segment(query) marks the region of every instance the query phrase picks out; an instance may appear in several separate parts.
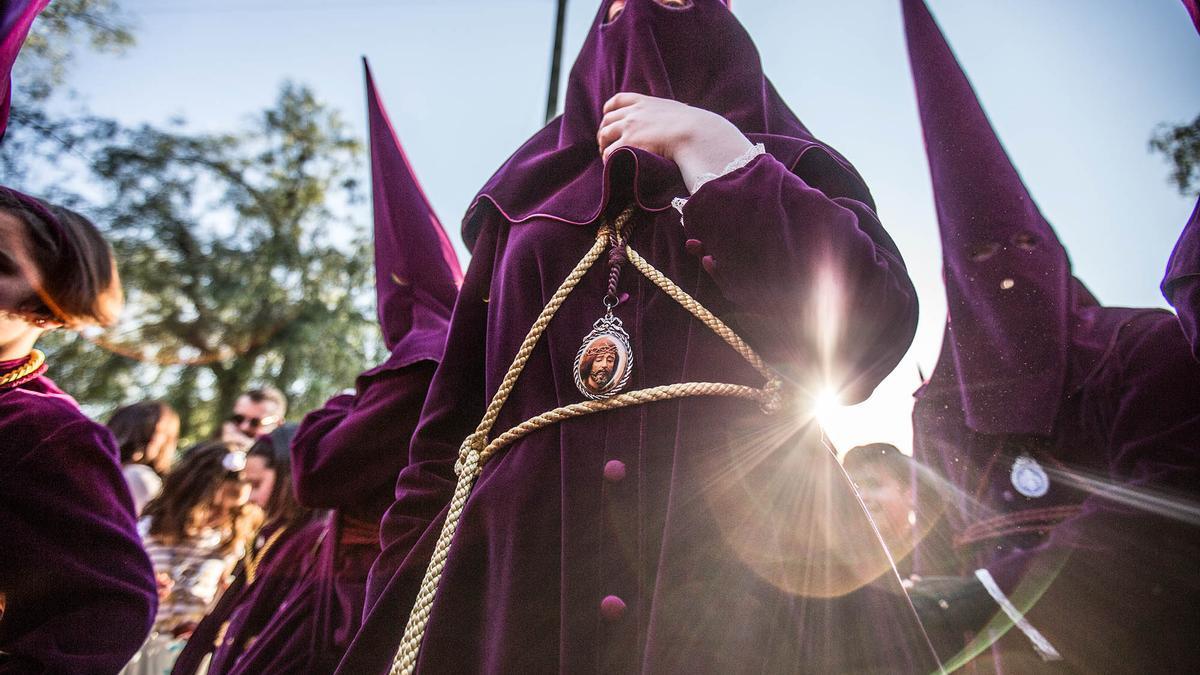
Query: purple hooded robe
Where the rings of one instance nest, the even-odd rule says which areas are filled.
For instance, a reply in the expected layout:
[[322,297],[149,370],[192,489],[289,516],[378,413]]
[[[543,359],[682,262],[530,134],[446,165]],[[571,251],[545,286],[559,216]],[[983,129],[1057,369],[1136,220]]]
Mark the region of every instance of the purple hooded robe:
[[[1200,593],[1200,532],[1195,503],[1200,489],[1200,367],[1191,358],[1176,320],[1161,310],[1102,307],[1072,275],[1065,250],[1031,198],[996,137],[967,80],[922,0],[902,0],[907,38],[941,231],[949,315],[941,356],[928,382],[916,393],[914,457],[944,478],[951,492],[941,524],[916,550],[919,575],[967,575],[984,568],[1002,593],[1049,642],[1062,660],[1042,660],[1020,629],[1012,628],[992,645],[981,630],[977,650],[963,654],[979,672],[1197,672]],[[997,607],[992,627],[1004,630],[1011,625]]]
[[215,652],[209,673],[302,673],[309,675],[332,672],[360,624],[368,570],[379,552],[379,521],[392,498],[396,477],[407,461],[408,446],[436,364],[441,357],[450,313],[462,274],[451,244],[424,195],[387,116],[365,61],[372,170],[377,307],[382,334],[390,353],[385,362],[359,376],[355,393],[336,396],[304,419],[292,443],[292,475],[299,500],[306,506],[334,510],[327,521],[310,525],[289,538],[286,547],[274,553],[236,612],[224,642],[247,645],[243,651]]
[[[461,441],[474,430],[536,316],[593,241],[600,220],[636,204],[629,243],[658,269],[733,327],[800,388],[825,371],[847,400],[862,401],[901,358],[916,328],[916,298],[901,258],[880,224],[864,182],[842,157],[812,137],[765,80],[753,42],[722,2],[705,0],[674,9],[650,0],[630,0],[618,18],[607,22],[604,1],[571,73],[564,112],[521,147],[486,184],[464,219],[464,236],[474,255],[457,302],[447,344],[382,529],[383,552],[371,571],[364,624],[338,672],[385,673],[396,651],[456,482],[453,467]],[[795,543],[869,537],[866,557],[880,548],[855,502],[841,532],[799,515],[814,504],[849,505],[848,487],[809,417],[796,410],[767,419],[752,402],[717,398],[684,398],[573,418],[522,438],[486,464],[468,501],[442,579],[416,668],[421,672],[845,672],[888,658],[891,671],[932,670],[929,654],[913,644],[912,621],[902,597],[860,590],[862,579],[844,585],[839,571],[808,559]],[[623,148],[602,164],[595,140],[604,101],[622,90],[672,98],[722,113],[769,153],[697,190],[684,207],[684,227],[669,201],[688,194],[675,163],[642,150]],[[762,378],[717,336],[627,265],[617,288],[624,298],[614,311],[629,332],[637,361],[627,390],[694,380],[762,386]],[[495,433],[561,405],[582,400],[573,378],[573,358],[602,309],[609,270],[599,263],[585,275],[543,334],[496,423]]]
[[[42,375],[14,388],[0,389],[0,593],[3,609],[0,619],[0,673],[53,673],[110,674],[119,671],[142,644],[150,630],[157,606],[155,576],[135,528],[133,503],[121,472],[117,444],[108,429],[84,416],[75,401]],[[20,362],[0,362],[0,373],[12,370]]]
[[0,141],[4,136],[9,116],[11,101],[11,71],[21,48],[37,15],[49,4],[49,0],[0,0]]

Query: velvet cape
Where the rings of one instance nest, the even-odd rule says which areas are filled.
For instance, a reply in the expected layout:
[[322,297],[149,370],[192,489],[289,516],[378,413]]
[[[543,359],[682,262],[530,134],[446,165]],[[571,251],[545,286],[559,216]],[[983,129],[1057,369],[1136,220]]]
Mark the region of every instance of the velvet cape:
[[156,584],[150,563],[136,531],[132,500],[121,472],[118,449],[110,431],[84,416],[73,399],[43,375],[15,388],[0,390],[0,529],[5,544],[0,548],[0,591],[6,599],[0,626],[0,673],[116,673],[141,646],[151,628],[157,606]]

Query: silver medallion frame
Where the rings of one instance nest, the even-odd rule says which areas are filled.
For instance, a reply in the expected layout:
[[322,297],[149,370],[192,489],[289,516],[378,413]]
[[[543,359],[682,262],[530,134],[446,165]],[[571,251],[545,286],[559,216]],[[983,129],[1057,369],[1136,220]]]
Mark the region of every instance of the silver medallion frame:
[[[609,398],[621,392],[629,382],[634,367],[634,356],[629,337],[620,319],[612,316],[605,316],[596,321],[591,332],[584,338],[575,358],[573,368],[575,384],[580,392],[590,400],[599,400]],[[582,360],[589,346],[601,337],[606,337],[616,342],[625,355],[625,362],[617,382],[601,393],[591,393],[583,381],[581,370]],[[618,366],[622,365],[618,358]]]

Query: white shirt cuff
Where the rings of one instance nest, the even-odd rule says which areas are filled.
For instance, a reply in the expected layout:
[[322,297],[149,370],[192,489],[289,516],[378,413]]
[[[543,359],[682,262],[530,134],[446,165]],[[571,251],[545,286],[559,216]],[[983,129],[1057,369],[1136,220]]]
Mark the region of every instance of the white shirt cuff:
[[[693,195],[706,183],[721,177],[746,166],[755,158],[766,153],[764,144],[759,143],[752,146],[741,155],[730,162],[718,173],[706,173],[696,177],[688,182],[689,193]],[[684,207],[689,199],[684,197],[677,197],[672,200],[671,204],[682,216]]]

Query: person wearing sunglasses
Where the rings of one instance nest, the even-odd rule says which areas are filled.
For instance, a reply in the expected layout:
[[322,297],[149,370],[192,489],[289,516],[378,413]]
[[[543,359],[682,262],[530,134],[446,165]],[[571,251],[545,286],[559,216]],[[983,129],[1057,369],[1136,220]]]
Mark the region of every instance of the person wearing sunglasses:
[[258,438],[268,435],[283,423],[287,408],[287,401],[283,393],[274,387],[264,386],[246,391],[237,398],[232,412],[221,427],[220,440],[233,444],[242,449],[248,449]]

